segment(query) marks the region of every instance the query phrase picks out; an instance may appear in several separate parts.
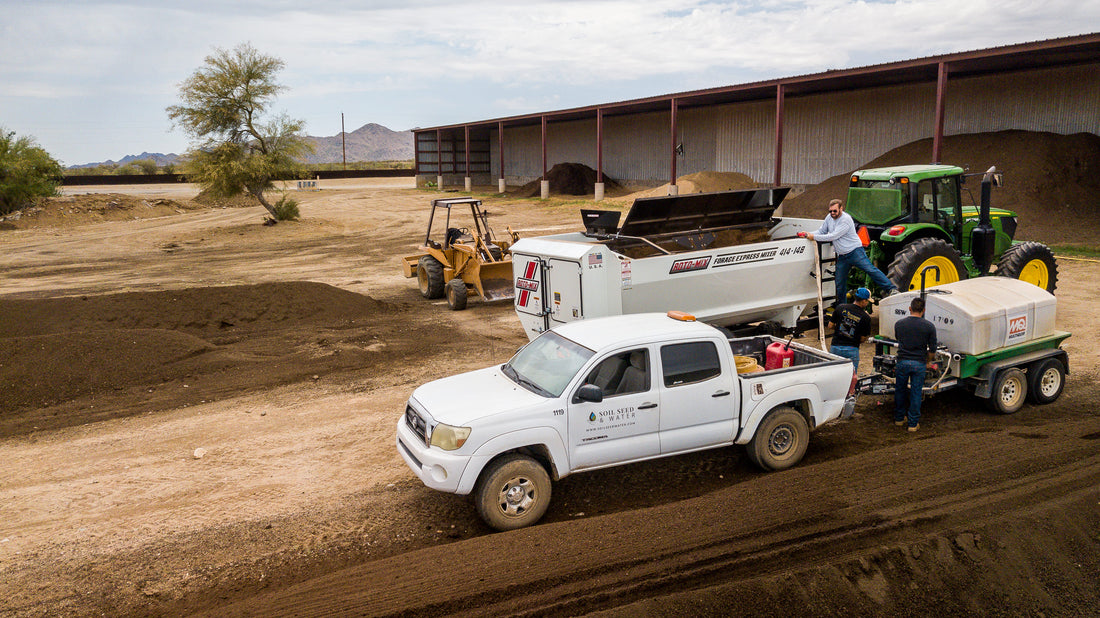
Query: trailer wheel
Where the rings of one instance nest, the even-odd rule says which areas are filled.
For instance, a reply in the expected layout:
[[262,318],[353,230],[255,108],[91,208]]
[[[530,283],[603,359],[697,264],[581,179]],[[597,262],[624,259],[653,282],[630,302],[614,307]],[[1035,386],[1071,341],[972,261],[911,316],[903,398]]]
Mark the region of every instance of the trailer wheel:
[[436,299],[442,297],[444,293],[443,266],[437,259],[431,256],[423,256],[418,260],[417,273],[419,289],[423,297],[429,299]]
[[468,292],[465,282],[460,278],[455,278],[447,282],[445,292],[447,301],[450,308],[455,311],[460,311],[465,309],[467,305]]
[[475,489],[474,496],[477,511],[486,524],[498,531],[517,529],[537,522],[547,510],[551,496],[551,481],[545,469],[531,457],[515,454],[500,457],[489,464],[482,474]]
[[775,471],[789,468],[797,464],[802,458],[807,450],[810,431],[806,419],[795,409],[785,406],[781,406],[774,409],[764,418],[747,447],[747,454],[753,463],[767,471]]
[[1061,394],[1065,384],[1065,369],[1063,364],[1059,359],[1049,358],[1033,364],[1028,369],[1028,396],[1031,401],[1038,404],[1047,404],[1056,400]]
[[1017,412],[1023,405],[1027,396],[1028,384],[1026,376],[1021,369],[1013,367],[1002,370],[995,379],[991,395],[987,401],[992,410],[1002,414],[1011,414]]
[[920,238],[904,246],[895,256],[890,264],[886,274],[898,287],[900,291],[921,290],[921,271],[930,266],[936,266],[940,269],[937,277],[936,271],[930,271],[925,278],[926,287],[955,282],[969,278],[969,274],[957,250],[942,239],[930,238]]
[[1055,291],[1057,280],[1057,265],[1055,257],[1051,249],[1042,243],[1036,242],[1025,242],[1009,248],[1001,257],[996,268],[995,275],[1018,279],[1035,285],[1051,293]]

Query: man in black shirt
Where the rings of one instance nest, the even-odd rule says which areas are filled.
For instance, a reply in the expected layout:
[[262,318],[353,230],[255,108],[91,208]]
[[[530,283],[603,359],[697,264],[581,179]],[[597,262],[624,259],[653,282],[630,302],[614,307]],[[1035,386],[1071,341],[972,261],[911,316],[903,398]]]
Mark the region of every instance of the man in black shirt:
[[853,293],[853,302],[838,305],[829,319],[835,328],[829,351],[834,354],[847,358],[852,361],[854,367],[852,384],[848,396],[853,396],[860,357],[859,352],[859,346],[871,331],[871,318],[866,309],[870,303],[871,294],[867,288],[859,287]]
[[931,368],[937,344],[936,330],[932,323],[924,319],[925,303],[922,298],[918,297],[912,300],[909,307],[910,315],[895,324],[894,333],[899,345],[897,354],[894,425],[902,426],[907,423],[909,432],[916,432],[919,428],[921,399],[927,369]]

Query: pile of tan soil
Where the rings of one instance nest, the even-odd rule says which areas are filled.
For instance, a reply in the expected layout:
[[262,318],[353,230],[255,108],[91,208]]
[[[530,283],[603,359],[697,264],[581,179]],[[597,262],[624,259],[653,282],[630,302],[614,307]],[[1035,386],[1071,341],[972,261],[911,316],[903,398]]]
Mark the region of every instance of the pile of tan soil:
[[[553,166],[547,173],[546,179],[549,183],[549,190],[551,195],[573,195],[578,196],[593,195],[597,176],[596,170],[580,163],[560,163]],[[515,194],[519,197],[535,197],[541,195],[541,180],[535,180],[520,187]],[[621,190],[621,184],[604,173],[603,180],[606,192]]]
[[[738,190],[755,189],[761,185],[745,174],[734,172],[703,171],[678,177],[677,182],[678,194],[703,193]],[[668,195],[670,182],[658,187],[633,193],[624,197],[631,200],[640,198],[655,197],[663,197]]]
[[[1100,136],[1088,132],[1071,135],[1013,130],[1000,132],[946,136],[942,148],[942,162],[967,168],[976,174],[994,166],[1005,175],[1005,186],[993,188],[991,199],[992,206],[1014,210],[1020,217],[1016,239],[1035,240],[1051,244],[1100,245]],[[784,202],[783,211],[786,216],[823,218],[826,203],[833,198],[844,198],[852,170],[827,180]],[[932,139],[928,138],[906,144],[862,165],[858,169],[927,163],[932,149]],[[980,177],[971,177],[963,188],[963,204],[977,203],[980,198]]]
[[[114,396],[126,390],[148,394],[170,383],[193,390],[199,398],[215,398],[220,392],[271,386],[333,371],[368,367],[380,353],[371,329],[399,315],[392,305],[321,283],[291,282],[31,300],[0,298],[0,424],[0,436],[28,423],[50,426],[78,424],[97,417],[94,408],[58,419],[38,419],[24,415],[31,410],[80,398]],[[332,337],[316,338],[318,329],[332,329]]]
[[114,221],[149,218],[179,214],[202,207],[191,202],[160,198],[147,199],[118,193],[107,193],[99,194],[86,194],[48,198],[37,201],[34,206],[17,211],[0,218],[0,230],[23,229],[41,227],[62,227],[104,221]]

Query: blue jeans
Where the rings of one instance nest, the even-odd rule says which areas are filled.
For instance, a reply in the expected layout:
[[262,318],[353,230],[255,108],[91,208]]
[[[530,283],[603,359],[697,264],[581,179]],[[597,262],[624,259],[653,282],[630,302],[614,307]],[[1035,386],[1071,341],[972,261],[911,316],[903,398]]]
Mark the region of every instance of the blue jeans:
[[876,286],[886,291],[898,288],[891,280],[871,263],[863,247],[858,247],[847,254],[837,256],[835,275],[836,300],[838,304],[848,302],[846,298],[848,275],[852,267],[858,268],[868,274]]
[[898,360],[895,371],[896,377],[894,422],[900,422],[908,418],[908,427],[914,427],[919,424],[921,413],[920,409],[922,397],[922,392],[927,369],[925,362],[910,360]]
[[846,358],[852,361],[855,370],[858,371],[860,356],[858,347],[839,345],[832,344],[829,349],[830,353]]

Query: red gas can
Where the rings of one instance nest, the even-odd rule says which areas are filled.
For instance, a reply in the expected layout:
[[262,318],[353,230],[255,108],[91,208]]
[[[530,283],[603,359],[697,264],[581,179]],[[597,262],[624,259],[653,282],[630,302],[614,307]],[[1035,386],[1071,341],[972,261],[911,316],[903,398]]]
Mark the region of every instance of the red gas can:
[[788,367],[792,366],[794,362],[794,350],[790,349],[787,343],[775,342],[767,346],[766,351],[766,355],[765,370],[769,370]]

